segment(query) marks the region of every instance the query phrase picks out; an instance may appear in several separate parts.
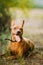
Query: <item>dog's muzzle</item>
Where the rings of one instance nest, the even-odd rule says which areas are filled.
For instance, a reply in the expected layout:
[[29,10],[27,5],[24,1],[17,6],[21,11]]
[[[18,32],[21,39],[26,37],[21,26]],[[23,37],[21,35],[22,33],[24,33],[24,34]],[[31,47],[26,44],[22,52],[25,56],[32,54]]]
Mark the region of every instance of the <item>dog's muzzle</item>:
[[17,31],[17,34],[15,35],[20,35],[21,33],[21,31]]

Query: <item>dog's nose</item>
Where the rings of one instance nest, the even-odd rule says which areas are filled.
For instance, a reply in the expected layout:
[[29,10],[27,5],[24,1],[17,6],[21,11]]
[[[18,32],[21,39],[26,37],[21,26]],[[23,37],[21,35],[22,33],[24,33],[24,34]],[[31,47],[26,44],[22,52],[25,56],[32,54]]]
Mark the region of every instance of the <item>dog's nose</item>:
[[17,31],[17,35],[18,35],[22,32],[19,31]]
[[16,32],[19,34],[20,32],[21,31]]

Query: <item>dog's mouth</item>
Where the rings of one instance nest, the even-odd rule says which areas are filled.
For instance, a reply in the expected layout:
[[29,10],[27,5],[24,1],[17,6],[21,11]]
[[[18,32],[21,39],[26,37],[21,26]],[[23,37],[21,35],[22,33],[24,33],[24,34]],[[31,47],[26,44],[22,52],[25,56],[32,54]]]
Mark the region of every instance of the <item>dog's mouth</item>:
[[20,37],[15,35],[15,39],[14,40],[10,39],[5,38],[7,39],[4,40],[8,40],[12,42],[20,42],[21,40],[21,38]]
[[20,43],[21,39],[19,35],[15,35],[15,39],[18,43],[19,41]]
[[13,34],[16,41],[19,42],[21,41],[22,37],[22,33],[20,31],[19,33]]

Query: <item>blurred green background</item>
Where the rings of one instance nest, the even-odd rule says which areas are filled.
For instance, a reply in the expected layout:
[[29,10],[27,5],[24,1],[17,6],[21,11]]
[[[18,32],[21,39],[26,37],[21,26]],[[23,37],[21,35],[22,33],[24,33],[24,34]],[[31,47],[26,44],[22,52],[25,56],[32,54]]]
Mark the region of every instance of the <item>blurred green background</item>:
[[13,17],[14,18],[17,23],[18,21],[18,23],[23,21],[24,19],[25,23],[24,28],[24,32],[23,36],[32,40],[35,42],[36,47],[43,46],[43,0],[0,0],[0,53],[1,51],[0,55],[1,53],[5,53],[7,48],[8,42],[10,41],[6,41],[5,38],[10,38],[11,36],[10,32],[11,34],[10,29],[11,17]]

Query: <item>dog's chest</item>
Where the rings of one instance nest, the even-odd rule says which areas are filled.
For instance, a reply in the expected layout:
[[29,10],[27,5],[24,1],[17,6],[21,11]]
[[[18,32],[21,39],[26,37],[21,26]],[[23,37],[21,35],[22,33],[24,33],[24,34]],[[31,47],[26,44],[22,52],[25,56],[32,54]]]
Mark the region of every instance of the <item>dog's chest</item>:
[[15,42],[11,42],[9,46],[10,50],[12,50],[13,51],[17,49],[19,45],[19,43]]
[[22,53],[22,55],[26,52],[28,51],[29,47],[29,46],[26,42],[22,41],[23,42],[11,42],[9,46],[9,50],[14,54],[18,54],[21,55]]
[[20,49],[21,51],[24,44],[21,42],[22,43],[16,42],[12,42],[11,44],[10,42],[9,49],[9,50],[13,52],[17,52],[17,54]]

